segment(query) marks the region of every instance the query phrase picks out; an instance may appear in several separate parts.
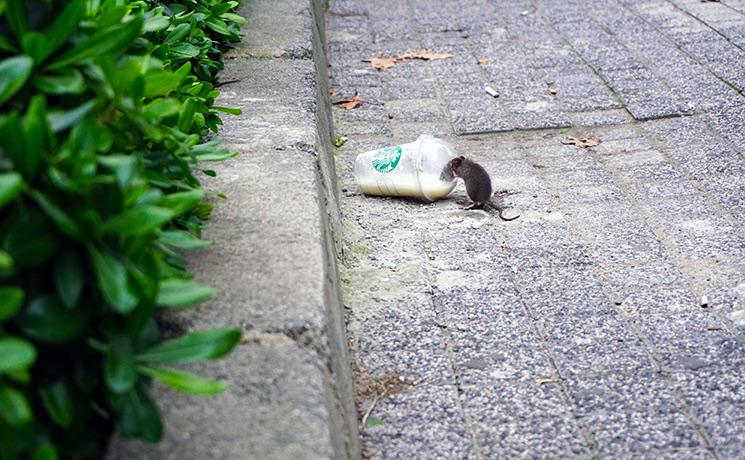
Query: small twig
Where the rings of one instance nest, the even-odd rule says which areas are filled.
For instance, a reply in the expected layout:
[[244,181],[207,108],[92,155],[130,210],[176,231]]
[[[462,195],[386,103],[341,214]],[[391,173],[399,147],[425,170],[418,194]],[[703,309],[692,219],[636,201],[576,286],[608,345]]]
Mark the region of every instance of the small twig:
[[222,86],[227,85],[241,81],[237,79],[235,80],[231,80],[223,82],[216,83],[213,88],[217,88]]
[[385,396],[384,392],[383,395],[376,395],[372,403],[368,409],[363,416],[361,422],[361,427],[364,429],[366,426],[367,420],[377,403],[381,398]]

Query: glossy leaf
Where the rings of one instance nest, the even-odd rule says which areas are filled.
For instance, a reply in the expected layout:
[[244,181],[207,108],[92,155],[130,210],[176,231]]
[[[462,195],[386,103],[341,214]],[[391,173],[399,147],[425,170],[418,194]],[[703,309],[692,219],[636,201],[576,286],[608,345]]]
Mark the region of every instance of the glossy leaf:
[[78,304],[84,283],[84,278],[83,269],[80,259],[75,251],[69,248],[62,251],[56,258],[54,275],[56,291],[63,305],[69,309],[75,308]]
[[63,44],[78,25],[85,13],[86,0],[71,0],[57,17],[48,32],[47,36],[49,49],[47,55],[53,52]]
[[58,460],[58,455],[56,450],[53,445],[49,444],[44,444],[35,450],[31,460]]
[[155,206],[140,206],[129,210],[121,214],[112,218],[104,224],[104,231],[108,233],[120,235],[139,235],[149,233],[159,228],[164,224],[172,219],[177,214],[172,210]]
[[42,403],[48,414],[54,423],[62,427],[68,427],[73,422],[74,416],[74,402],[68,385],[65,382],[59,381],[45,387],[41,391]]
[[186,280],[180,279],[168,279],[161,282],[156,302],[158,306],[173,307],[182,307],[194,305],[205,301],[211,298],[214,294],[215,289]]
[[88,319],[87,315],[72,311],[63,307],[57,299],[52,294],[35,298],[18,316],[18,323],[25,334],[39,341],[49,343],[61,343],[69,341],[79,336],[87,324]]
[[104,297],[111,306],[117,311],[121,313],[127,313],[133,310],[137,305],[139,301],[131,286],[124,266],[113,256],[107,252],[101,252],[92,247],[89,247],[89,252],[99,286]]
[[166,231],[162,232],[159,239],[163,243],[175,247],[183,249],[198,249],[210,246],[212,242],[197,238],[189,233],[184,231],[173,230],[171,231]]
[[204,191],[200,190],[191,190],[186,192],[179,192],[165,195],[160,199],[159,206],[170,209],[177,214],[181,214],[192,209],[200,203],[206,195]]
[[25,340],[14,337],[4,337],[0,339],[0,373],[12,371],[29,367],[36,360],[36,351],[33,345]]
[[146,393],[138,388],[136,388],[127,395],[123,409],[119,418],[119,431],[125,437],[138,437],[150,442],[157,442],[162,438],[163,430],[162,423],[156,405]]
[[104,374],[107,386],[115,393],[124,393],[130,391],[134,386],[136,379],[135,363],[131,345],[129,341],[126,337],[115,337],[109,342],[109,346],[105,355]]
[[33,417],[30,406],[25,396],[17,390],[9,386],[0,386],[0,419],[12,426],[22,425],[31,421]]
[[0,173],[0,208],[1,208],[12,201],[20,194],[23,189],[24,183],[21,175],[15,172],[10,172],[6,173]]
[[47,67],[50,69],[55,69],[63,67],[70,64],[78,64],[88,59],[93,57],[123,50],[139,35],[142,29],[144,21],[142,17],[138,17],[126,23],[107,28],[94,34],[65,53]]
[[208,359],[216,359],[224,356],[228,353],[239,343],[241,336],[240,330],[233,328],[220,328],[202,332],[195,332],[179,338],[166,341],[138,355],[137,360],[147,362],[184,363]]
[[149,376],[168,386],[180,391],[194,395],[213,395],[223,391],[228,387],[227,382],[205,379],[194,374],[173,369],[163,368],[156,368],[144,366],[139,366],[139,371],[145,375]]
[[21,288],[9,286],[0,286],[0,321],[4,321],[12,317],[22,306],[25,297],[24,292]]
[[5,2],[5,9],[4,14],[12,30],[17,38],[20,39],[28,28],[25,6],[25,0],[8,0]]
[[57,75],[48,75],[35,78],[34,83],[37,88],[47,94],[61,95],[64,94],[79,94],[85,91],[86,87],[85,81],[81,73],[75,69],[71,69],[68,73]]
[[0,104],[4,103],[22,87],[30,75],[33,67],[33,58],[22,55],[13,57],[0,61]]

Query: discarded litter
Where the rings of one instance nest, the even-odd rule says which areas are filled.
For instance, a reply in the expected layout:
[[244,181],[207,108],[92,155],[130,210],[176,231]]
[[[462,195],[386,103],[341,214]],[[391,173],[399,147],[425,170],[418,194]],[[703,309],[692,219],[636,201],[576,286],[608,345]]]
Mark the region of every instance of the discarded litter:
[[445,141],[429,135],[421,135],[416,141],[402,145],[392,146],[359,154],[354,163],[354,175],[361,192],[368,195],[391,196],[403,196],[417,198],[427,201],[433,201],[449,194],[456,185],[455,181],[442,181],[440,175],[445,165],[457,155],[451,145]]
[[571,136],[567,136],[561,140],[561,143],[565,145],[575,145],[582,148],[586,148],[596,146],[600,144],[601,140],[597,137],[594,136],[588,137],[579,138]]
[[499,97],[499,93],[489,85],[485,85],[484,88],[487,93],[495,98]]

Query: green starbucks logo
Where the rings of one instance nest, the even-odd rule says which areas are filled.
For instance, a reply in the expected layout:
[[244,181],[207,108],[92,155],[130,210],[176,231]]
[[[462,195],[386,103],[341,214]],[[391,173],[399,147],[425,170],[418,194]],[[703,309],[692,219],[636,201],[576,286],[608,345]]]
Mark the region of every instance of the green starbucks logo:
[[380,173],[388,173],[394,170],[399,163],[402,153],[402,149],[399,145],[395,147],[388,147],[378,150],[373,156],[372,163],[372,167]]

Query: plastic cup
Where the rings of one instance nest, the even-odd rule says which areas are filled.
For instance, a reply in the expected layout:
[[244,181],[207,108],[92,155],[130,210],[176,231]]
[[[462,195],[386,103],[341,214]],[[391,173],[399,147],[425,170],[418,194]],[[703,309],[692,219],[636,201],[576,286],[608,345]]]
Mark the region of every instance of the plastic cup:
[[355,160],[354,173],[360,191],[367,195],[412,197],[430,202],[448,195],[456,185],[456,181],[442,181],[440,175],[447,162],[456,156],[453,147],[444,140],[428,135],[421,135],[416,141],[406,144],[388,147],[359,154]]

